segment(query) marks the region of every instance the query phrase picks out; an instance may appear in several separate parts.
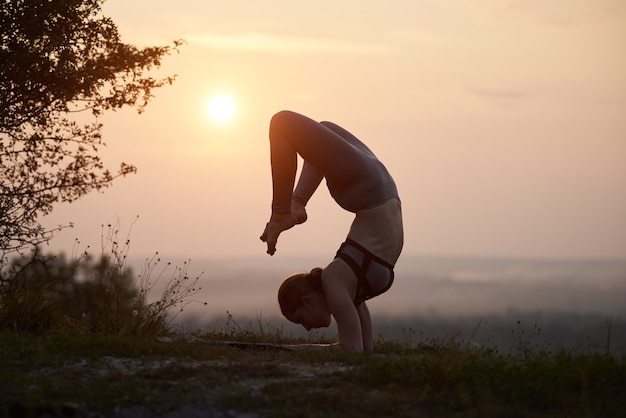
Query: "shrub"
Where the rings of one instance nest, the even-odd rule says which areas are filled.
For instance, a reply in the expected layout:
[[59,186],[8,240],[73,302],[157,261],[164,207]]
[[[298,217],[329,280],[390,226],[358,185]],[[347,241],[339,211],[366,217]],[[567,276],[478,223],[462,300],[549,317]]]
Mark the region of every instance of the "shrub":
[[[31,255],[13,260],[9,268],[0,273],[0,328],[31,332],[58,327],[76,326],[91,331],[131,335],[164,333],[168,329],[168,313],[175,308],[181,311],[188,304],[194,302],[192,298],[201,288],[196,286],[200,278],[191,279],[187,273],[189,262],[185,263],[182,268],[176,266],[169,279],[163,279],[171,265],[162,266],[157,254],[146,261],[143,271],[137,276],[126,264],[130,241],[126,239],[121,245],[119,239],[119,224],[103,226],[102,254],[97,259],[85,251],[77,257],[67,258],[64,254],[54,255],[43,255],[37,247]],[[167,280],[160,298],[149,302],[149,295],[159,280]]]

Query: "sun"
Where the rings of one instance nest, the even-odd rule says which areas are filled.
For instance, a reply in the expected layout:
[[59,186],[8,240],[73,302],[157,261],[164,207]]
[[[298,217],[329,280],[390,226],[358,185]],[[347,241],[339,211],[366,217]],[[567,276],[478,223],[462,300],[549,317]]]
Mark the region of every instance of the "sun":
[[225,122],[229,120],[233,117],[235,113],[236,107],[234,100],[230,97],[225,95],[217,95],[212,98],[209,103],[208,108],[208,112],[212,119],[218,122]]

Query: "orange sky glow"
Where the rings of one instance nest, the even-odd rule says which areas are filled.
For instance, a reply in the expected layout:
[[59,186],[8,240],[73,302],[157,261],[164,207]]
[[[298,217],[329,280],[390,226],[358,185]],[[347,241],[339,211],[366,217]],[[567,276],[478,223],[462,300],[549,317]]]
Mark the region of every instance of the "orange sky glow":
[[[50,227],[71,222],[76,226],[58,233],[50,244],[51,251],[71,253],[76,238],[81,246],[100,247],[102,225],[119,221],[123,234],[131,227],[131,256],[144,257],[156,252],[171,257],[264,257],[265,246],[258,238],[270,215],[271,187],[267,130],[271,115],[284,108],[342,125],[366,142],[387,166],[398,183],[405,217],[405,255],[626,258],[626,3],[619,0],[462,0],[370,2],[356,1],[302,3],[290,1],[250,2],[107,0],[103,12],[115,20],[124,41],[140,46],[165,45],[178,38],[186,41],[179,53],[166,58],[156,75],[178,74],[173,85],[160,89],[141,116],[131,109],[104,115],[105,163],[114,169],[121,161],[136,164],[139,173],[118,180],[102,194],[91,194],[72,204],[59,204],[43,223]],[[347,233],[353,215],[340,210],[322,185],[309,204],[309,222],[282,234],[275,257],[314,255],[330,260]],[[222,94],[232,97],[237,107],[233,119],[218,123],[206,114],[210,97]]]

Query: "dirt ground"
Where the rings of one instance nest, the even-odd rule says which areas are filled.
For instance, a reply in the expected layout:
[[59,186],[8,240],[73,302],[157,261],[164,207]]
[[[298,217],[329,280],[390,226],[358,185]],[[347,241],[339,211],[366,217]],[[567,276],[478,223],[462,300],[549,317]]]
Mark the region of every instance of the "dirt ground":
[[[31,408],[17,404],[12,406],[9,411],[9,417],[66,418],[149,418],[153,417],[178,418],[214,417],[219,418],[262,418],[264,414],[238,411],[220,406],[215,400],[221,391],[206,391],[203,395],[204,401],[179,404],[140,405],[120,407],[105,411],[92,410],[81,404],[67,403],[50,407]],[[222,368],[230,366],[229,360],[201,360],[170,358],[146,361],[146,359],[105,356],[96,361],[84,360],[36,370],[31,372],[38,375],[55,376],[82,376],[95,374],[101,377],[109,375],[129,379],[139,374],[154,373],[164,374],[173,367],[181,369],[191,370],[199,368]],[[296,362],[287,364],[281,362],[280,367],[287,367],[290,371],[289,379],[315,379],[340,370],[346,366],[337,364],[311,365]],[[261,392],[264,387],[271,383],[280,383],[284,376],[245,377],[229,384],[253,396]],[[184,379],[193,380],[195,376],[191,374],[183,378],[178,376],[169,381],[170,385],[182,384]]]

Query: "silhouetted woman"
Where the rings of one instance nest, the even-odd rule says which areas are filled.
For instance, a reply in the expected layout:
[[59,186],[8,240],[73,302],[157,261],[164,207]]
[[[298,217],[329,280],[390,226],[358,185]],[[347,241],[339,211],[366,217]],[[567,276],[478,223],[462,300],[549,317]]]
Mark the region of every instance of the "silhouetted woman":
[[[260,239],[267,243],[267,254],[274,255],[279,235],[284,231],[307,220],[305,206],[324,177],[333,199],[345,210],[356,213],[346,240],[340,247],[333,261],[324,268],[315,268],[309,273],[296,274],[287,278],[280,287],[278,297],[282,313],[289,321],[303,325],[307,330],[329,326],[333,316],[337,324],[340,346],[351,351],[371,351],[373,347],[372,323],[365,301],[388,290],[394,279],[394,267],[403,247],[403,231],[400,201],[395,183],[387,170],[367,146],[346,130],[330,122],[317,122],[305,116],[289,111],[282,111],[273,116],[270,125],[270,151],[273,192],[272,214]],[[298,183],[294,190],[298,154],[304,159],[304,165]]]

